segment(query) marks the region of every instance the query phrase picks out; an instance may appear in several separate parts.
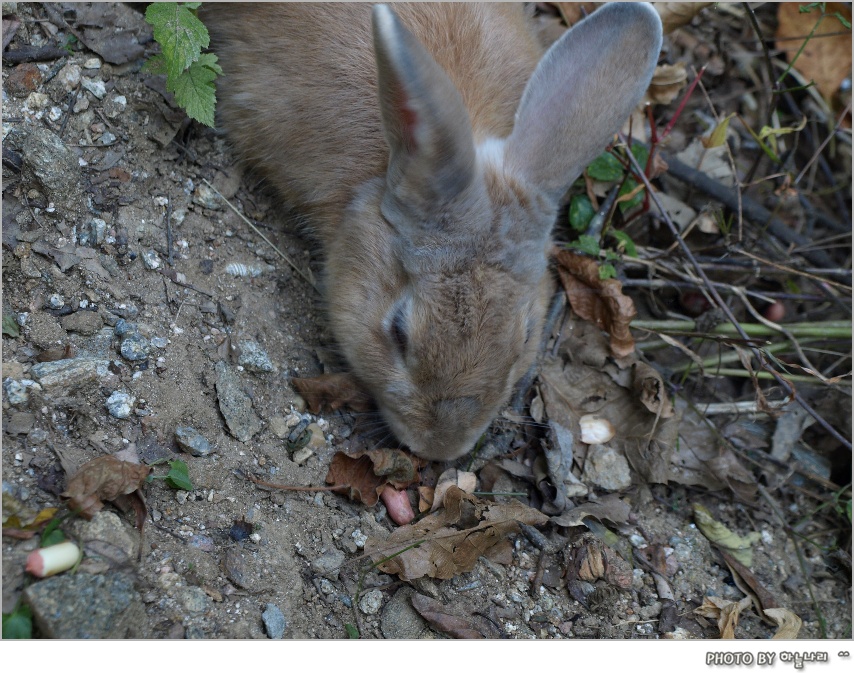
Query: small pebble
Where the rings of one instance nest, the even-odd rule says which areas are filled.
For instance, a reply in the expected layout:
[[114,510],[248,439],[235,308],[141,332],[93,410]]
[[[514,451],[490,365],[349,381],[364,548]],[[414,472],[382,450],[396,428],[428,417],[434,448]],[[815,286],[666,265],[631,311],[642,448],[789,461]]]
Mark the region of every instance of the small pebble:
[[371,615],[378,613],[382,606],[383,598],[382,592],[376,589],[374,589],[362,595],[359,600],[359,608],[363,613]]
[[132,407],[135,401],[134,397],[124,392],[114,391],[106,401],[105,405],[109,413],[116,418],[123,419],[129,418],[132,412]]
[[287,624],[285,618],[280,608],[276,605],[272,603],[268,603],[265,610],[262,614],[262,618],[266,632],[271,639],[283,639]]
[[175,428],[175,438],[178,445],[183,451],[197,457],[204,457],[213,453],[217,450],[212,447],[209,441],[194,428],[187,426],[180,426]]

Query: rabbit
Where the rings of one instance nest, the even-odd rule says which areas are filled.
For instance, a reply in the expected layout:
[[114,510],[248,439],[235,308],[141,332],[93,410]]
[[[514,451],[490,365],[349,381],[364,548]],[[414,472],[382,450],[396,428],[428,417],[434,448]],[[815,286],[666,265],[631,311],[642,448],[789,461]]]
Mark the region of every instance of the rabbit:
[[353,374],[371,395],[391,432],[416,455],[428,460],[454,460],[472,449],[536,358],[553,281],[548,265],[552,229],[563,196],[588,163],[604,150],[648,88],[661,48],[661,21],[648,3],[606,4],[566,33],[544,53],[522,5],[473,3],[368,5],[354,4],[205,4],[201,12],[224,75],[218,85],[218,122],[244,161],[255,168],[302,217],[322,247],[328,322]]

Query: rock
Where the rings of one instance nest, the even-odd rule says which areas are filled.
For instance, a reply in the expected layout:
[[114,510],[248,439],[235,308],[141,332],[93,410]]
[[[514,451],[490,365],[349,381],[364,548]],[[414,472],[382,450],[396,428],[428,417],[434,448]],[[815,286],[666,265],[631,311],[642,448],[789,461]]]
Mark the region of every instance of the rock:
[[23,63],[11,69],[8,76],[4,78],[3,84],[6,91],[13,96],[17,98],[26,98],[36,89],[43,79],[43,75],[37,66],[32,63]]
[[45,388],[73,388],[83,384],[108,375],[109,361],[97,358],[81,357],[77,358],[59,360],[52,362],[38,363],[32,367],[31,374],[40,385]]
[[591,445],[588,451],[582,476],[583,481],[594,484],[606,490],[613,491],[618,491],[628,488],[631,484],[631,475],[627,459],[614,450],[604,445]]
[[40,390],[41,386],[37,383],[28,379],[24,379],[18,380],[10,378],[6,378],[3,382],[3,389],[6,394],[6,398],[10,405],[17,406],[22,406],[27,404],[29,401],[30,388]]
[[237,363],[249,371],[260,373],[272,372],[276,369],[266,352],[255,341],[244,341],[239,343],[239,347],[241,352]]
[[180,448],[187,453],[197,457],[204,457],[214,453],[216,449],[212,447],[208,440],[192,427],[184,426],[180,426],[175,429],[175,439]]
[[205,208],[212,210],[218,210],[223,206],[219,197],[208,185],[201,183],[196,189],[193,195],[193,202]]
[[33,427],[35,422],[35,414],[28,412],[15,412],[8,415],[8,422],[3,429],[7,434],[14,435],[25,435],[29,434]]
[[187,613],[195,614],[207,612],[211,608],[210,599],[202,588],[194,586],[181,588],[176,597]]
[[409,640],[422,638],[430,633],[427,623],[412,606],[411,599],[415,592],[411,587],[401,587],[383,609],[381,619],[381,628],[385,639],[404,639]]
[[73,211],[67,215],[83,211],[84,203],[81,184],[81,173],[76,154],[54,133],[41,125],[30,125],[25,124],[14,126],[4,138],[4,146],[21,152],[24,160],[24,184],[28,184],[30,177],[40,184],[48,201],[63,205],[63,209]]
[[269,428],[273,435],[280,439],[287,437],[290,431],[287,424],[287,419],[281,416],[275,416],[269,419]]
[[241,388],[239,378],[223,360],[216,363],[217,380],[216,385],[219,407],[230,433],[241,442],[248,442],[261,428],[261,422],[253,410],[251,400]]
[[24,328],[24,332],[27,338],[37,347],[42,350],[48,350],[64,343],[67,338],[67,333],[61,326],[59,320],[49,313],[41,312],[33,312],[29,317]]
[[310,565],[313,572],[319,575],[324,575],[334,580],[337,580],[339,571],[341,566],[344,562],[346,557],[344,553],[337,549],[331,549],[319,557],[311,561]]
[[91,79],[86,77],[82,77],[81,81],[83,88],[90,92],[99,100],[103,99],[106,93],[105,83],[99,79]]
[[132,577],[118,572],[112,572],[105,575],[91,575],[84,573],[58,575],[32,584],[23,592],[23,599],[32,611],[34,624],[41,637],[53,639],[120,639],[149,637],[147,618],[141,598],[134,589]]
[[61,83],[66,92],[70,92],[77,88],[80,82],[82,72],[80,67],[75,64],[66,64],[59,72],[56,79]]
[[123,419],[129,418],[132,412],[135,399],[132,395],[119,391],[114,391],[106,401],[105,406],[110,414],[116,418]]
[[271,639],[282,639],[284,635],[287,624],[284,616],[280,608],[276,605],[272,603],[268,603],[265,610],[262,614],[262,618],[266,632]]
[[90,521],[82,520],[75,522],[74,530],[77,537],[83,545],[86,555],[85,564],[92,559],[104,560],[111,567],[116,567],[135,561],[138,553],[140,538],[138,531],[133,531],[123,523],[119,516],[112,512],[101,510]]
[[376,614],[382,608],[383,596],[382,592],[377,589],[374,589],[363,594],[359,600],[359,607],[362,612],[369,615]]
[[75,332],[87,336],[95,335],[103,326],[103,320],[97,312],[93,311],[81,310],[71,314],[67,315],[60,319],[60,323],[63,328],[70,332]]
[[147,339],[137,332],[131,332],[122,339],[119,350],[123,358],[133,362],[146,360],[150,352],[151,346]]

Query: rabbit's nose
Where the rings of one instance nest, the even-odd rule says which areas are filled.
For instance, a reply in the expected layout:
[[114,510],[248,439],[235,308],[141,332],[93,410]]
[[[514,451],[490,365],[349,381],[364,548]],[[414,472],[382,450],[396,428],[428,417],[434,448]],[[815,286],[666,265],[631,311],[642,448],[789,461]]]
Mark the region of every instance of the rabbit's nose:
[[462,423],[467,425],[478,417],[482,412],[482,404],[474,397],[465,396],[440,400],[434,403],[434,411],[437,422],[444,427],[452,427],[456,424]]

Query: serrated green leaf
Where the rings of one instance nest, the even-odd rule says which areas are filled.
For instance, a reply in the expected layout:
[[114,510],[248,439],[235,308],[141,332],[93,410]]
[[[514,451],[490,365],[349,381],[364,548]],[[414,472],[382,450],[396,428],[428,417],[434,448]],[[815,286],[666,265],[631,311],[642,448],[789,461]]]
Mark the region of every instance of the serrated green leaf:
[[214,115],[216,103],[216,91],[214,83],[217,74],[221,74],[221,67],[216,63],[217,57],[212,54],[204,54],[175,80],[167,79],[167,88],[173,92],[177,103],[184,108],[188,115],[201,123],[212,127],[214,123]]
[[571,198],[569,213],[569,221],[572,228],[576,231],[582,232],[586,231],[590,222],[595,215],[595,211],[588,196],[584,195],[577,195]]
[[9,313],[4,312],[2,318],[2,334],[14,338],[20,337],[20,329],[13,316]]
[[189,477],[187,464],[181,460],[169,461],[170,470],[166,477],[166,483],[173,488],[188,491],[192,491],[194,487]]
[[605,280],[613,278],[616,278],[617,274],[615,267],[609,263],[604,263],[599,266],[599,277],[601,280]]
[[146,11],[145,19],[152,26],[155,39],[160,45],[167,67],[167,76],[174,81],[200,57],[201,50],[208,47],[210,38],[207,29],[191,10],[197,8],[200,3],[152,3]]
[[142,70],[143,72],[155,75],[167,75],[167,68],[165,58],[162,54],[156,54],[146,61],[143,65]]
[[581,252],[594,256],[598,256],[600,249],[598,238],[586,234],[582,234],[577,241],[569,243],[569,247],[579,250]]
[[31,612],[28,606],[21,604],[13,612],[2,615],[2,637],[4,640],[9,639],[32,639],[32,617]]
[[621,249],[628,257],[637,257],[637,249],[632,239],[625,232],[618,230],[612,230],[608,233],[618,240],[618,249]]
[[587,168],[587,172],[590,177],[596,180],[610,182],[618,181],[623,176],[624,170],[620,162],[609,152],[605,152],[591,162]]

